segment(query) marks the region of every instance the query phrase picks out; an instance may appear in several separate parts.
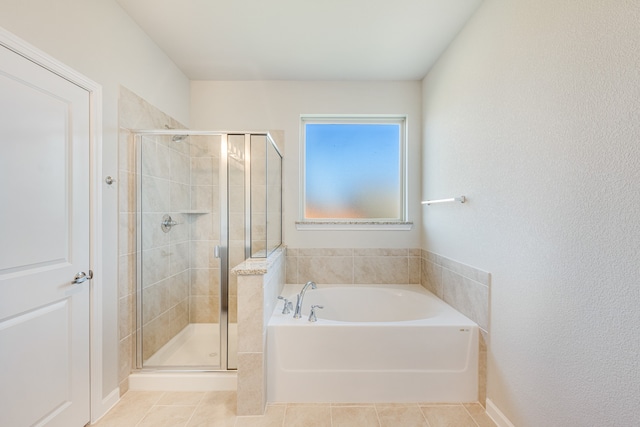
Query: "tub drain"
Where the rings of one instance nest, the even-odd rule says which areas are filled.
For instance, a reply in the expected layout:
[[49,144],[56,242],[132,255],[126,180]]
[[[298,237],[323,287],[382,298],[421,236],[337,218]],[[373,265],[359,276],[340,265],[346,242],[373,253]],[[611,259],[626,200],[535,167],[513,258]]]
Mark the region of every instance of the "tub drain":
[[210,352],[209,357],[215,357],[219,354],[215,352],[211,353]]

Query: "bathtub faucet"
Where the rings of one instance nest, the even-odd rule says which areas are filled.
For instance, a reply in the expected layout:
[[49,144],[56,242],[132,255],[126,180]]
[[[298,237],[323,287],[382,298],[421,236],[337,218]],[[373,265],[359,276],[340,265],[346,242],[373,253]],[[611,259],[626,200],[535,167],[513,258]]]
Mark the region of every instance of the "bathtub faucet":
[[313,289],[317,289],[316,283],[312,281],[308,281],[303,287],[301,291],[297,296],[297,301],[295,310],[294,315],[293,317],[297,319],[302,317],[301,316],[301,312],[303,300],[306,291],[309,286]]

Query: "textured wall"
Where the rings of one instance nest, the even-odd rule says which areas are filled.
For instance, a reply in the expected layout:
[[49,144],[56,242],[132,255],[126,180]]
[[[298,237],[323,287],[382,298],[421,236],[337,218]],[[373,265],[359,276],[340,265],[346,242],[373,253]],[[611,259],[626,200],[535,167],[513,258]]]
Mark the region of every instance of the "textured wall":
[[491,333],[488,358],[488,396],[516,426],[636,425],[640,390],[640,336],[634,328],[640,321],[638,278],[640,274],[640,90],[640,2],[626,0],[616,2],[529,0],[514,2],[487,0],[423,82],[423,195],[426,199],[467,195],[469,203],[434,205],[423,208],[423,248],[492,273],[490,309]]

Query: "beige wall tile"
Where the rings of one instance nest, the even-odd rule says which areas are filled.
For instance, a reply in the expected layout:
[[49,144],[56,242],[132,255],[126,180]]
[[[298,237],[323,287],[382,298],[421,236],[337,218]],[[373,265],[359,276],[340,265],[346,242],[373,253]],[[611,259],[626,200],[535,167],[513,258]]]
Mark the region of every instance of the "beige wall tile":
[[443,287],[443,300],[477,323],[483,329],[488,330],[488,287],[457,274],[445,268],[442,273]]
[[219,190],[217,186],[198,186],[192,185],[190,189],[191,189],[191,209],[195,210],[199,210],[207,212],[213,212],[217,210],[213,207],[218,205],[216,204],[214,205],[214,200],[218,200],[217,196]]
[[312,281],[323,284],[349,284],[353,283],[353,257],[333,256],[300,256],[298,259],[298,279],[302,284],[308,281]]
[[[178,212],[190,209],[191,204],[190,197],[190,185],[175,182],[171,181],[169,186],[170,196],[170,212]],[[178,223],[177,227],[184,224]]]
[[[179,212],[173,212],[170,213],[171,218],[178,224],[170,229],[172,230],[168,233],[164,233],[169,235],[170,243],[174,244],[179,243],[187,243],[190,239],[190,219],[191,215],[189,215]],[[187,209],[189,208],[187,204]]]
[[119,339],[122,339],[130,335],[133,329],[134,325],[134,312],[133,295],[128,295],[124,297],[119,299],[118,310]]
[[190,271],[190,295],[194,296],[199,295],[210,295],[219,296],[220,290],[220,269],[192,269]]
[[478,400],[482,406],[486,406],[487,384],[487,351],[486,334],[481,332],[479,335],[479,342],[478,365]]
[[188,241],[182,243],[172,244],[170,248],[170,274],[173,275],[177,274],[189,269],[190,263],[190,245]]
[[266,401],[265,388],[264,365],[264,353],[238,353],[238,375],[237,394],[238,398],[237,402],[237,415],[263,415]]
[[142,238],[142,246],[143,250],[147,250],[169,245],[171,241],[170,237],[170,233],[164,233],[161,228],[164,213],[156,212],[158,213],[143,213],[141,216]]
[[149,286],[163,280],[169,276],[169,269],[170,247],[161,247],[154,249],[142,251],[142,275],[143,287]]
[[118,296],[123,297],[134,293],[136,277],[136,269],[135,265],[136,261],[136,254],[134,253],[120,256],[118,260]]
[[299,257],[315,256],[313,257],[321,256],[347,257],[353,257],[354,249],[328,248],[301,248],[297,249]]
[[421,284],[421,258],[413,256],[408,257],[409,271],[409,284]]
[[190,323],[217,323],[219,320],[219,298],[210,294],[209,296],[189,296],[190,316],[189,314]]
[[131,371],[131,358],[130,356],[133,350],[132,347],[134,344],[132,335],[128,335],[119,341],[119,349],[118,360],[119,364],[118,381],[120,382],[126,379],[129,375]]
[[286,255],[286,284],[299,284],[298,277],[298,256],[292,256]]
[[237,314],[238,324],[238,352],[263,352],[263,308],[264,304],[262,284],[256,285],[239,286],[238,291],[238,310]]
[[214,157],[219,158],[220,150],[220,135],[211,135],[209,136],[200,135],[196,136],[190,136],[190,153],[191,157]]
[[125,255],[134,253],[136,249],[135,232],[135,214],[127,213],[119,213],[118,239],[119,251],[118,255]]
[[149,176],[142,176],[142,192],[141,196],[142,206],[142,211],[147,213],[156,212],[156,213],[169,212],[171,203],[170,181],[164,179],[156,178]]
[[398,248],[359,248],[353,249],[353,256],[357,257],[360,256],[366,256],[371,257],[375,256],[380,257],[385,256],[404,257],[408,256],[408,249]]
[[409,283],[408,272],[408,259],[404,256],[400,257],[394,256],[378,256],[374,257],[354,257],[354,279],[353,283],[358,284],[405,284]]
[[442,299],[443,297],[442,269],[442,267],[428,260],[422,259],[422,283],[425,288],[433,293],[437,296]]
[[489,285],[489,273],[444,257],[440,256],[439,259],[439,264],[445,268],[450,270],[460,275],[487,286]]
[[177,152],[173,152],[170,157],[170,161],[171,179],[177,182],[184,184],[190,184],[191,165],[190,156]]
[[210,186],[218,184],[218,178],[217,167],[214,167],[214,159],[211,157],[191,157],[191,185],[198,186]]

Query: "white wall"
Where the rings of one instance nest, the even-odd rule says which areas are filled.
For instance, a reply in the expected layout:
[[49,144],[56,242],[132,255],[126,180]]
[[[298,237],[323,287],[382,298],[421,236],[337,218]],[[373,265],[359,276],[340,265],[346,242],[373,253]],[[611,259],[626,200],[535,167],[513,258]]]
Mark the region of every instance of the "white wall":
[[[109,175],[118,178],[117,161],[117,105],[119,84],[127,87],[165,112],[186,124],[189,118],[189,81],[181,72],[123,11],[113,0],[55,0],[3,0],[0,4],[0,26],[103,86],[103,177]],[[117,322],[117,185],[110,187],[104,185],[103,202],[103,231],[104,239],[102,271],[95,274],[101,274],[104,302],[104,366],[103,391],[105,395],[118,387],[117,366],[118,347]]]
[[633,0],[615,1],[524,0],[515,2],[487,0],[423,83],[423,111],[425,122],[423,141],[423,197],[469,196],[469,204],[432,206],[424,209],[423,248],[492,273],[488,396],[516,426],[557,426],[638,425],[640,386],[640,283],[640,3]]
[[[296,248],[349,248],[354,247],[393,248],[420,247],[420,193],[419,170],[420,164],[421,104],[420,82],[336,82],[268,81],[229,82],[195,81],[191,83],[191,124],[193,129],[210,130],[285,130],[283,174],[284,198],[284,241],[288,246]],[[299,219],[299,123],[301,114],[386,114],[408,114],[409,187],[409,220],[415,222],[412,231],[296,231],[295,221]]]

